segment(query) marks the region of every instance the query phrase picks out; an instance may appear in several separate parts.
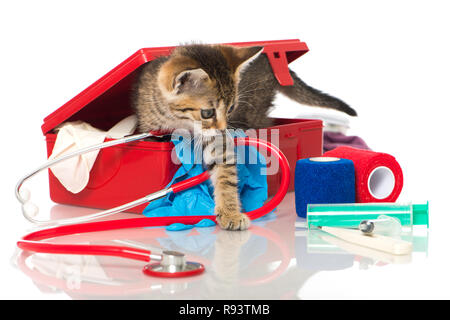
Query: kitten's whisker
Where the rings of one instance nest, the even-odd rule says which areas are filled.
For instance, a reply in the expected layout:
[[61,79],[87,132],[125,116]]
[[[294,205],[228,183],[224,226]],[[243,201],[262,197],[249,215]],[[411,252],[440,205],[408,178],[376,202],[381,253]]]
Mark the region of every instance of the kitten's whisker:
[[227,136],[231,139],[234,139],[232,134],[231,133],[229,129],[225,129],[225,132]]
[[257,110],[257,109],[254,105],[249,103],[250,102],[245,101],[241,101],[238,103],[245,103],[243,104],[247,105],[255,110]]
[[253,98],[253,96],[249,94],[239,94],[238,101],[241,99],[249,98]]
[[[243,121],[235,120],[230,120],[230,123],[240,123],[246,125],[247,123]],[[237,129],[239,128],[234,128]]]
[[[244,130],[247,130],[243,128],[248,128],[248,124],[242,121],[234,120],[229,122],[233,124],[228,125],[232,128],[238,130],[238,129],[246,131]],[[237,125],[241,124],[243,126],[239,126],[237,127],[233,126],[234,124]]]
[[201,155],[202,147],[202,138],[201,136],[194,139],[194,157],[198,155]]
[[238,90],[244,90],[250,87],[251,86],[267,81],[266,79],[262,79],[246,84],[246,86],[242,88],[240,84],[238,87]]
[[263,90],[263,88],[253,88],[255,89],[251,89],[240,92],[238,92],[239,97],[240,96],[244,94],[252,93],[254,92]]

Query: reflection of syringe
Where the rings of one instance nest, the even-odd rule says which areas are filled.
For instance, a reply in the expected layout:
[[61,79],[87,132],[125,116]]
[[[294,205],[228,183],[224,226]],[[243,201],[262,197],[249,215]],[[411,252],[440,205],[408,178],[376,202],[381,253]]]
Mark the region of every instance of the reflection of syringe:
[[411,253],[412,249],[412,244],[409,242],[388,237],[376,234],[366,234],[358,230],[347,229],[343,228],[329,227],[324,226],[318,228],[341,239],[353,243],[363,246],[397,255],[403,255]]
[[[371,259],[375,261],[381,261],[385,263],[394,264],[409,264],[412,260],[411,254],[399,255],[390,254],[379,250],[372,249],[368,247],[364,247],[341,239],[327,234],[328,233],[323,233],[318,236],[325,241],[337,247],[341,250],[344,250],[349,253]],[[313,230],[317,232],[322,232],[317,230]]]

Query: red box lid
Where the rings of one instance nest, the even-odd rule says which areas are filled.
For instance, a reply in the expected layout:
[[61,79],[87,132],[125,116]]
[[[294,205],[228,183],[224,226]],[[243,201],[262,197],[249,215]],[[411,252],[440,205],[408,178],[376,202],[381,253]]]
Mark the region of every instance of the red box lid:
[[[132,113],[130,94],[134,77],[140,66],[160,56],[169,55],[175,47],[158,47],[154,48],[144,48],[139,50],[80,93],[45,118],[41,130],[46,134],[60,124],[67,121],[83,120],[100,129],[107,130],[119,121]],[[228,45],[243,46],[264,46],[263,53],[267,55],[275,76],[281,85],[293,85],[293,80],[289,74],[288,64],[307,52],[308,48],[306,44],[297,39],[285,40],[231,43]]]

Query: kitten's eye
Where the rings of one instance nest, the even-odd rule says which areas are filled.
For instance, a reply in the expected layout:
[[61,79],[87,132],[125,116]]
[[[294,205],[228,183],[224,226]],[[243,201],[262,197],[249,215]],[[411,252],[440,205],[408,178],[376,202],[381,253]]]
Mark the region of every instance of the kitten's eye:
[[234,108],[235,105],[234,104],[230,106],[227,112],[228,114],[232,112]]
[[212,118],[215,114],[215,109],[205,109],[201,110],[201,117],[205,119],[207,119]]

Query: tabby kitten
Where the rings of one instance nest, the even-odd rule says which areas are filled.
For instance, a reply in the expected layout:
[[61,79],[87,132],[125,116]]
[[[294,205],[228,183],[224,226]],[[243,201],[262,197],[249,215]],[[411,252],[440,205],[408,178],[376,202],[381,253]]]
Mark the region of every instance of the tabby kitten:
[[[216,219],[221,228],[232,230],[246,230],[250,224],[248,217],[241,212],[238,190],[238,179],[232,137],[227,133],[226,128],[261,128],[270,126],[271,122],[267,115],[277,90],[298,101],[303,103],[340,110],[352,115],[356,115],[355,111],[339,100],[307,86],[292,72],[295,82],[294,86],[281,88],[274,76],[266,56],[261,54],[263,47],[237,47],[221,45],[188,45],[177,47],[169,57],[160,57],[146,64],[141,70],[135,83],[133,105],[139,120],[139,128],[140,132],[186,129],[202,137],[203,149],[203,160],[210,174],[214,190],[215,209]],[[217,141],[224,145],[217,148]]]
[[[237,88],[241,72],[254,56],[261,51],[262,47],[235,48],[230,46],[190,45],[177,47],[169,57],[161,57],[146,64],[138,77],[135,87],[134,105],[139,121],[139,129],[143,132],[155,130],[170,130],[183,128],[202,135],[203,149],[203,159],[210,174],[214,189],[215,211],[217,222],[222,228],[232,230],[242,230],[247,229],[250,223],[248,217],[241,213],[238,191],[238,182],[234,151],[234,147],[229,147],[232,143],[232,139],[227,133],[227,119],[237,100]],[[214,144],[220,140],[224,143],[223,148],[217,148]],[[217,136],[222,139],[212,139]]]

